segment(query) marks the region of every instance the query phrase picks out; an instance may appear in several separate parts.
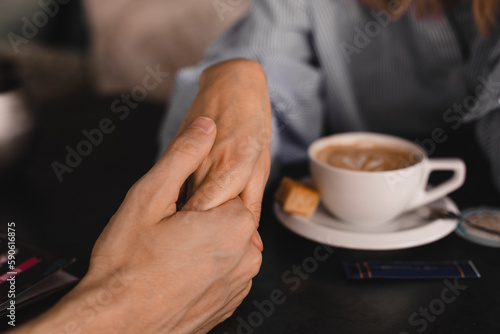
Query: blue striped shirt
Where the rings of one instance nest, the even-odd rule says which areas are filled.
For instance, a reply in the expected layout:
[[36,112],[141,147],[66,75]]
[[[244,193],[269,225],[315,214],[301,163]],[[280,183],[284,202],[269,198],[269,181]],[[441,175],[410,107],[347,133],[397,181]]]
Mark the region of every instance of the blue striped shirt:
[[500,28],[495,29],[489,38],[480,38],[475,27],[469,3],[459,4],[438,19],[417,20],[412,9],[396,22],[392,22],[385,11],[378,12],[362,6],[356,0],[254,0],[251,12],[221,38],[211,45],[203,62],[196,66],[179,70],[173,95],[160,135],[162,151],[176,132],[198,90],[198,80],[202,71],[210,65],[224,60],[241,57],[256,60],[262,65],[267,75],[273,114],[272,156],[284,164],[306,160],[306,148],[316,139],[326,134],[347,131],[370,131],[401,135],[406,137],[428,135],[445,124],[448,132],[457,129],[465,122],[476,122],[477,138],[492,164],[493,178],[500,190]]

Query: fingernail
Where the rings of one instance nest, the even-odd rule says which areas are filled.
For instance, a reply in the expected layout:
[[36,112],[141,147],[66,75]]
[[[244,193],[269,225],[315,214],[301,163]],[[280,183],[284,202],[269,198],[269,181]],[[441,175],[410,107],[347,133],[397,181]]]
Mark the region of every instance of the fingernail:
[[207,134],[211,134],[214,130],[216,126],[214,121],[211,119],[207,117],[199,117],[188,127],[191,128],[197,128],[203,131]]

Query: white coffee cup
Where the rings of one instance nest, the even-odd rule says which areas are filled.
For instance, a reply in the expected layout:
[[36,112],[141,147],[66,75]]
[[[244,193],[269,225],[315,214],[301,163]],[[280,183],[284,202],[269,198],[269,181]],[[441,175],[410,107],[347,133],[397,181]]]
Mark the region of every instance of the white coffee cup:
[[[425,205],[445,196],[460,187],[464,183],[466,170],[464,162],[459,159],[429,159],[425,151],[419,146],[407,140],[398,137],[382,134],[363,132],[349,132],[330,136],[319,139],[310,146],[308,152],[310,164],[310,170],[314,184],[321,196],[322,204],[335,216],[345,221],[362,224],[377,224],[389,221],[403,213]],[[414,163],[408,167],[386,171],[363,171],[353,170],[336,167],[319,160],[317,156],[320,151],[330,146],[354,145],[368,143],[375,145],[396,148],[410,153]],[[452,171],[453,175],[450,179],[428,190],[428,179],[431,172],[439,170],[444,171]]]

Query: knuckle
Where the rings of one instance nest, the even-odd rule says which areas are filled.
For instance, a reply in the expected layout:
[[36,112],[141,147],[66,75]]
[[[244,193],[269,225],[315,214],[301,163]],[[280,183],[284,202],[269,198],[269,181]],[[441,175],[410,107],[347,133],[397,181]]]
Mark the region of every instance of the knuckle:
[[199,144],[196,140],[191,137],[183,136],[179,136],[181,137],[177,137],[169,148],[170,151],[179,153],[193,157],[196,157],[199,149]]
[[262,209],[261,207],[261,203],[260,201],[258,202],[254,202],[248,205],[248,208],[253,215],[254,216],[254,220],[257,219],[256,223],[259,224],[259,223],[258,219],[260,218]]
[[[253,283],[252,279],[251,281],[250,279],[243,291],[240,295],[242,300],[247,297],[251,290]],[[241,305],[241,302],[240,303]]]
[[259,251],[257,251],[253,257],[252,255],[249,265],[250,276],[253,277],[257,276],[260,270],[262,263],[262,253]]
[[219,322],[222,322],[226,320],[231,317],[234,313],[236,309],[237,308],[233,308],[232,310],[222,316],[220,320],[222,320]]
[[237,160],[230,159],[226,159],[214,167],[214,171],[215,177],[220,181],[218,183],[229,184],[234,180],[235,176],[241,168],[241,167]]
[[127,195],[127,197],[137,200],[138,199],[143,199],[148,197],[151,193],[151,188],[147,181],[146,181],[144,177],[132,185],[132,187],[128,190]]
[[239,223],[244,230],[245,232],[244,234],[246,238],[248,235],[252,236],[256,229],[256,225],[255,218],[252,212],[249,210],[243,205],[242,206],[239,210],[238,216],[239,218]]
[[[205,196],[212,197],[220,197],[221,194],[226,194],[223,196],[228,199],[233,198],[237,196],[241,190],[241,186],[237,183],[238,177],[238,173],[237,168],[233,168],[232,166],[223,166],[219,165],[213,167],[207,178],[203,181],[204,187]],[[201,191],[202,187],[199,188]]]
[[206,180],[201,186],[194,191],[192,199],[190,205],[195,208],[201,208],[206,206],[204,205],[212,205],[209,203],[213,203],[213,200],[220,197],[224,192],[227,187],[222,184],[216,179],[210,178],[210,180]]
[[214,172],[211,176],[210,174],[209,181],[210,181],[212,190],[217,193],[225,191],[227,188],[232,182],[233,177],[232,176],[230,172],[223,171],[214,171]]

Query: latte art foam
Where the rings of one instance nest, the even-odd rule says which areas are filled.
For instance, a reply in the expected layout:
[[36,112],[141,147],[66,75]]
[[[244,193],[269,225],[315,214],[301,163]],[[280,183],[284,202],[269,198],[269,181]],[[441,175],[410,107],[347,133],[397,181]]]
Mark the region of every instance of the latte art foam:
[[341,145],[334,146],[332,145],[325,148],[317,154],[317,158],[321,161],[335,167],[352,170],[361,171],[386,171],[399,169],[408,167],[418,162],[412,157],[412,153],[398,148],[378,145]]

